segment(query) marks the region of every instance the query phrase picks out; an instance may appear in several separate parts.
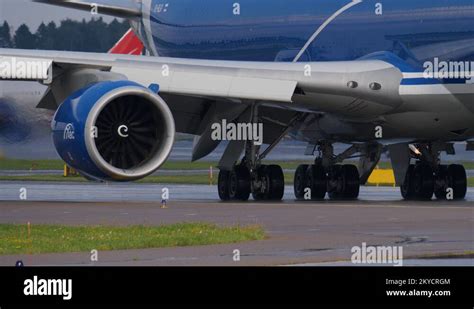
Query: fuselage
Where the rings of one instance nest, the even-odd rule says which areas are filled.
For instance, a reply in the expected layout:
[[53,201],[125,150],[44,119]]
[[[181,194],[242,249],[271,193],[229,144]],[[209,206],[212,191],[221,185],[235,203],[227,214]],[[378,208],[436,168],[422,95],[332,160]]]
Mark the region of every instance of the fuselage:
[[437,57],[441,60],[474,60],[474,2],[470,0],[362,0],[244,0],[236,2],[232,0],[146,0],[142,2],[150,11],[150,19],[144,21],[145,39],[156,54],[161,56],[187,58],[262,61],[293,61],[300,53],[299,61],[331,61],[354,60],[379,51],[391,52],[410,63],[420,65],[425,61]]

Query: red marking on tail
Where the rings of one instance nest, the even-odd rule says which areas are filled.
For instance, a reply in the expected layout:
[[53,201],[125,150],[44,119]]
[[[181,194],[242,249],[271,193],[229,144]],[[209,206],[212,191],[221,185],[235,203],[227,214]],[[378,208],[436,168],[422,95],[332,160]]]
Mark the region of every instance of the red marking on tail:
[[131,28],[109,51],[109,53],[114,54],[141,55],[143,50],[144,46],[139,38],[135,34]]

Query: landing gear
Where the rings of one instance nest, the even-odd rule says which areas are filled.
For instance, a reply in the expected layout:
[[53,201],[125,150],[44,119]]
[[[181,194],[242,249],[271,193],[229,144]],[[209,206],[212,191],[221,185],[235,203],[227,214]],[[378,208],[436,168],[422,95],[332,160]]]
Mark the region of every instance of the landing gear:
[[353,165],[334,165],[324,169],[323,165],[317,163],[313,165],[301,165],[296,169],[294,184],[294,190],[296,198],[302,200],[320,200],[324,199],[327,192],[330,199],[337,200],[347,199],[348,200],[353,200],[358,198],[360,185],[358,169]]
[[218,183],[218,192],[220,199],[224,201],[235,200],[245,201],[249,199],[250,191],[250,175],[248,171],[245,166],[235,166],[232,171],[228,171],[222,170],[219,172]]
[[410,165],[406,173],[405,179],[403,183],[400,187],[402,197],[407,200],[409,200],[414,199],[415,195],[414,186],[414,165]]
[[313,165],[299,165],[295,172],[294,181],[294,193],[296,198],[300,200],[306,199],[317,200],[324,199],[327,191],[327,178],[325,170],[321,164],[317,164]]
[[249,199],[250,193],[252,193],[253,198],[258,201],[271,200],[275,201],[283,199],[285,186],[283,170],[279,165],[260,165],[255,172],[251,172],[244,163],[236,166],[230,171],[221,170],[219,173],[218,182],[218,192],[220,199],[224,201],[235,200],[245,201]]
[[453,164],[448,166],[444,165],[439,166],[438,172],[435,176],[435,186],[434,193],[436,198],[440,200],[457,200],[464,199],[466,195],[467,191],[467,177],[465,168],[461,165]]
[[467,177],[465,168],[461,165],[450,165],[448,168],[448,175],[447,186],[453,190],[453,199],[457,200],[465,198],[467,191]]
[[319,200],[324,199],[327,191],[327,185],[328,185],[326,172],[324,168],[321,164],[316,164],[308,167],[306,173],[306,188],[309,188],[311,197],[311,200]]
[[403,184],[401,186],[401,193],[404,199],[409,200],[431,200],[433,195],[440,200],[459,200],[465,198],[467,191],[467,178],[465,168],[461,165],[453,164],[448,166],[439,164],[439,152],[430,145],[419,146],[418,163],[409,165]]
[[294,179],[294,193],[296,198],[298,199],[302,199],[304,198],[305,190],[307,186],[307,180],[306,182],[307,177],[306,175],[309,165],[299,165],[296,170],[295,172]]
[[[338,164],[349,158],[354,158],[354,154],[361,153],[363,157],[372,157],[372,154],[378,149],[373,147],[366,147],[369,145],[353,145],[339,155],[334,155],[332,143],[323,141],[314,146],[314,151],[317,147],[320,154],[313,165],[300,165],[295,172],[294,183],[294,192],[297,199],[302,200],[320,200],[324,199],[327,193],[330,199],[338,200],[343,199],[353,200],[358,198],[361,179],[358,168],[353,165],[346,165]],[[374,151],[367,151],[367,149],[374,149]],[[373,159],[377,161],[376,155]]]
[[[252,141],[246,141],[245,146],[245,154],[239,165],[234,165],[230,171],[221,169],[218,180],[218,189],[219,197],[224,201],[235,200],[248,201],[251,192],[253,198],[258,201],[275,201],[282,200],[284,195],[285,183],[283,169],[277,165],[264,165],[260,163],[266,156],[281,140],[288,132],[296,121],[300,120],[301,116],[297,115],[286,124],[279,137],[274,140],[261,154],[260,151],[260,146],[255,145]],[[258,104],[255,103],[250,106],[250,117],[251,123],[258,123]]]
[[319,162],[313,165],[301,165],[296,169],[294,183],[294,189],[296,198],[300,200],[306,199],[317,200],[323,200],[327,193],[330,199],[337,200],[347,199],[348,200],[356,200],[359,196],[359,190],[360,186],[359,173],[357,169],[354,165],[333,165],[326,168]]
[[432,168],[429,164],[423,163],[419,163],[414,167],[413,172],[412,178],[413,184],[412,189],[413,187],[413,194],[417,199],[424,200],[429,200],[432,198],[434,191],[434,173]]
[[253,182],[252,191],[252,195],[255,200],[282,200],[284,193],[284,178],[283,171],[281,167],[277,165],[261,165],[258,169],[254,176],[255,178]]
[[218,193],[219,197],[222,201],[226,201],[230,200],[230,196],[229,192],[230,182],[230,172],[225,170],[220,170],[218,178]]
[[353,165],[336,165],[331,168],[329,173],[328,188],[328,194],[331,199],[344,199],[353,200],[358,198],[360,187],[359,174],[357,168]]
[[244,166],[239,165],[234,167],[234,169],[230,172],[229,179],[229,197],[231,200],[235,200],[248,201],[250,194],[250,174],[248,169]]

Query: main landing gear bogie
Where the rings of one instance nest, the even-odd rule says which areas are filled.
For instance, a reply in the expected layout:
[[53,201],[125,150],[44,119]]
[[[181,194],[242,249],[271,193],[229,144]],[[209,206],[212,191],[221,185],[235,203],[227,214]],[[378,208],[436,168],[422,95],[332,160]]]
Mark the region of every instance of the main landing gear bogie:
[[465,168],[461,165],[455,164],[449,165],[438,165],[434,168],[429,164],[425,162],[417,162],[419,163],[409,165],[404,182],[401,187],[401,193],[404,199],[409,200],[431,200],[433,195],[440,200],[459,200],[465,198],[467,191],[467,178]]
[[254,200],[261,201],[271,200],[275,201],[283,199],[285,183],[283,171],[281,167],[277,165],[260,165],[256,170],[251,172],[249,168],[245,165],[241,164],[233,167],[231,171],[222,170],[219,172],[218,183],[218,191],[220,199],[224,201],[236,200],[237,201],[247,201],[252,193]]
[[320,200],[324,199],[327,193],[330,199],[337,200],[354,200],[358,198],[360,186],[359,173],[357,169],[354,165],[333,165],[326,169],[319,163],[314,165],[300,165],[295,172],[294,185],[294,190],[296,198],[300,200]]

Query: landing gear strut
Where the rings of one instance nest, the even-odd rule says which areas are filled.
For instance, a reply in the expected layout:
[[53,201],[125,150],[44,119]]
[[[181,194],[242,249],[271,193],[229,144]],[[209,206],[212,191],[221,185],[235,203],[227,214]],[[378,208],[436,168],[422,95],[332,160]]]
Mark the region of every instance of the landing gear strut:
[[401,186],[401,193],[404,199],[409,200],[431,200],[433,195],[440,200],[459,200],[465,198],[467,191],[467,177],[465,168],[461,165],[454,164],[450,165],[443,165],[439,163],[439,152],[430,145],[420,145],[415,157],[418,161],[414,164],[409,165],[403,184]]
[[[285,186],[284,175],[282,168],[278,165],[264,165],[260,163],[266,156],[281,140],[288,132],[296,121],[300,120],[300,116],[296,116],[286,125],[286,129],[281,132],[281,135],[260,154],[260,146],[255,145],[253,141],[246,141],[245,146],[245,154],[239,165],[234,165],[231,171],[220,170],[218,181],[218,190],[219,196],[223,201],[234,200],[238,200],[245,201],[249,199],[250,193],[255,200],[260,201],[270,200],[277,201],[283,199]],[[258,123],[258,103],[251,104],[251,123]]]

